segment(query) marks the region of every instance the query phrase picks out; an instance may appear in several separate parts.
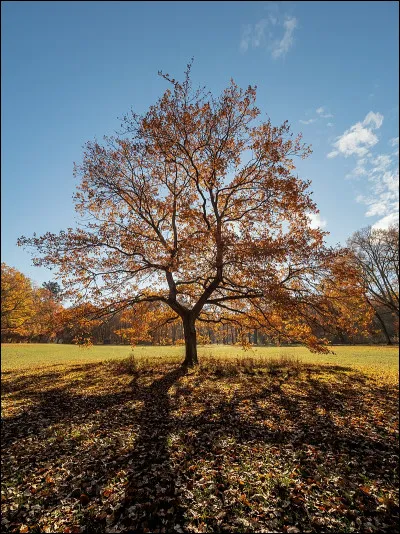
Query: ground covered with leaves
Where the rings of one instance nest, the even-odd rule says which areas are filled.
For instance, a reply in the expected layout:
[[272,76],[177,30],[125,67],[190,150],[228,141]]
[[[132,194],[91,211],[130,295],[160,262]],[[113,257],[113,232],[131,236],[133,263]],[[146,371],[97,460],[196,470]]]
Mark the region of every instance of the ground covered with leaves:
[[396,374],[376,374],[347,366],[304,363],[290,359],[243,358],[219,361],[207,356],[197,370],[186,372],[177,361],[139,360],[131,357],[123,360],[2,371],[2,530],[6,532],[212,532],[398,532],[398,378]]

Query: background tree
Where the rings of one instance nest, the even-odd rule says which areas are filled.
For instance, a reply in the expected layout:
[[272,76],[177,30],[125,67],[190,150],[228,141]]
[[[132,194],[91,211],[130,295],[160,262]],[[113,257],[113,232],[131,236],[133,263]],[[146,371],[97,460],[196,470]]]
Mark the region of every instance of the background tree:
[[50,281],[42,283],[42,287],[50,292],[54,300],[59,301],[63,300],[62,299],[62,291],[61,287],[58,282],[54,281]]
[[27,326],[35,313],[34,307],[33,290],[31,282],[26,276],[14,268],[2,263],[1,266],[1,333],[2,339],[23,337],[26,333]]
[[53,292],[43,287],[33,289],[33,305],[34,313],[28,323],[27,338],[32,341],[45,342],[54,341],[58,336],[58,332],[60,328],[60,323],[62,316],[62,312],[63,308],[58,298],[54,296]]
[[388,343],[391,344],[390,330],[393,330],[393,319],[399,319],[399,229],[398,225],[385,230],[368,227],[354,233],[348,240],[348,246],[353,251],[355,259],[361,270],[368,302],[373,309],[376,317]]
[[59,325],[62,307],[58,299],[54,297],[54,293],[45,288],[37,288],[29,278],[17,270],[2,263],[1,272],[1,335],[3,341],[11,340],[30,341],[49,341],[55,338]]
[[[88,141],[82,163],[74,168],[80,182],[75,199],[77,212],[85,218],[78,229],[31,238],[20,237],[19,244],[36,248],[40,255],[34,260],[37,265],[56,266],[64,286],[77,303],[87,300],[95,306],[95,317],[105,317],[144,302],[158,302],[160,321],[182,321],[186,351],[185,364],[197,364],[196,322],[235,325],[244,335],[248,329],[261,328],[272,339],[287,339],[304,343],[312,350],[326,350],[324,343],[313,334],[309,321],[316,315],[328,322],[337,318],[324,303],[327,297],[319,282],[329,275],[333,263],[340,266],[341,251],[328,250],[323,244],[324,232],[311,228],[309,215],[318,211],[310,196],[309,183],[295,176],[293,157],[307,157],[311,151],[301,140],[301,135],[293,137],[287,122],[277,128],[268,120],[260,121],[260,112],[255,105],[256,91],[252,86],[243,91],[232,81],[217,99],[203,88],[192,89],[189,63],[183,83],[178,82],[168,75],[160,74],[171,86],[143,117],[132,112],[123,118],[123,132],[117,137],[104,138],[104,145]],[[340,275],[347,280],[352,274],[344,269]],[[353,290],[362,290],[355,282]]]

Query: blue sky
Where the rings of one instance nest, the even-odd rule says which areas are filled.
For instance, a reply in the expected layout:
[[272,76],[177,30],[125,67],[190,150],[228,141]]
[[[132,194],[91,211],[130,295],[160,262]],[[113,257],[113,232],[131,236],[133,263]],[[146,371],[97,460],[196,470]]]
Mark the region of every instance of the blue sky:
[[156,74],[159,69],[179,79],[193,55],[192,79],[217,94],[227,86],[231,77],[241,86],[258,85],[257,106],[277,125],[288,119],[294,133],[302,131],[304,140],[313,146],[313,155],[296,166],[300,177],[312,180],[313,196],[320,210],[319,218],[313,222],[330,232],[328,244],[344,243],[354,231],[368,225],[384,227],[398,219],[399,49],[398,2],[166,2],[6,2],[2,3],[2,261],[24,272],[39,284],[52,278],[52,272],[32,266],[31,254],[16,246],[16,238],[73,227],[75,218],[72,199],[76,184],[72,175],[73,162],[81,161],[83,144],[91,139],[113,134],[120,124],[118,118],[132,108],[141,114],[159,97],[168,85]]

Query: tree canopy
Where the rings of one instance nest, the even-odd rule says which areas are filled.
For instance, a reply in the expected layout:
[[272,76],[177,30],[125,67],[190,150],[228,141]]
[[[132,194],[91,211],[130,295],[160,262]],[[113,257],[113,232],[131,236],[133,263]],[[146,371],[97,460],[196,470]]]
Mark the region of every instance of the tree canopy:
[[51,291],[45,287],[37,288],[28,277],[14,268],[2,263],[1,268],[1,340],[47,340],[54,337],[58,326],[62,307]]
[[34,316],[34,302],[31,282],[24,274],[2,262],[1,267],[1,330],[2,336],[8,333],[22,332],[27,323]]
[[[125,310],[129,313],[142,303],[157,302],[151,323],[161,324],[181,320],[184,328],[187,365],[197,363],[195,321],[217,324],[230,322],[244,329],[261,328],[273,339],[301,342],[313,350],[326,351],[325,342],[312,332],[317,324],[336,325],[340,316],[344,328],[353,328],[354,301],[363,291],[346,251],[329,249],[324,244],[324,232],[311,226],[310,215],[319,212],[311,198],[310,185],[295,174],[294,157],[305,158],[312,152],[300,137],[292,135],[288,122],[273,127],[269,119],[263,120],[256,104],[256,87],[240,89],[233,80],[219,97],[214,97],[204,88],[192,88],[189,63],[182,83],[165,74],[159,73],[170,86],[159,100],[142,116],[132,112],[123,117],[122,131],[118,135],[87,143],[82,162],[75,166],[75,174],[80,181],[75,197],[76,209],[81,218],[78,228],[31,238],[20,237],[19,244],[37,249],[36,265],[55,266],[71,300],[91,302],[96,309],[96,317],[105,317]],[[356,304],[358,325],[364,320],[361,305]]]

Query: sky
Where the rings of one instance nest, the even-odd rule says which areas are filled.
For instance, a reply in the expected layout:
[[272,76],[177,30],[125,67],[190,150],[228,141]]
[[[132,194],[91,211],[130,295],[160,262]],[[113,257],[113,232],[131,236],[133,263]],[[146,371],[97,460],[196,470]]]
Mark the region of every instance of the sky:
[[299,177],[311,181],[312,196],[320,211],[312,222],[329,232],[328,245],[343,244],[352,233],[368,225],[383,229],[398,220],[399,66],[399,3],[394,1],[362,2],[251,2],[247,1],[127,2],[34,2],[2,1],[1,6],[1,223],[1,254],[3,262],[20,270],[38,284],[53,279],[52,271],[33,266],[31,254],[15,245],[19,236],[59,231],[74,226],[76,218],[72,198],[76,185],[73,175],[73,162],[81,162],[84,143],[114,134],[121,124],[119,118],[131,109],[143,114],[167,88],[167,82],[157,75],[159,69],[180,80],[188,62],[193,56],[192,78],[195,85],[204,85],[218,95],[233,78],[239,86],[257,85],[257,107],[277,126],[287,119],[294,134],[302,132],[304,142],[312,145],[313,153],[308,159],[295,162]]

